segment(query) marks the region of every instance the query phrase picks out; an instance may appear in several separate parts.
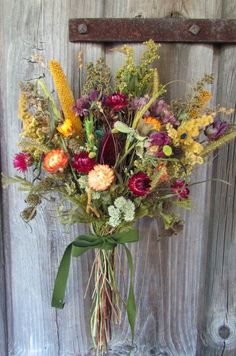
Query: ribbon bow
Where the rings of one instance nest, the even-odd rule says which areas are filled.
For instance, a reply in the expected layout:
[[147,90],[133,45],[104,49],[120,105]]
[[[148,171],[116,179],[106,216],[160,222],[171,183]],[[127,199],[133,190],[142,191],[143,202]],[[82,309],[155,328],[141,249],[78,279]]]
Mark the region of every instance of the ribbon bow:
[[127,232],[116,233],[111,235],[105,236],[85,235],[80,235],[72,242],[68,245],[64,253],[59,266],[54,286],[51,305],[54,307],[62,309],[64,306],[64,299],[71,261],[71,257],[76,257],[80,256],[86,252],[91,249],[95,249],[111,250],[119,244],[123,245],[125,249],[126,254],[130,273],[130,282],[126,308],[127,312],[128,320],[131,328],[132,338],[134,337],[134,329],[136,314],[136,309],[134,293],[133,282],[133,265],[132,256],[130,252],[125,243],[130,243],[138,241],[138,232],[136,229],[132,229]]

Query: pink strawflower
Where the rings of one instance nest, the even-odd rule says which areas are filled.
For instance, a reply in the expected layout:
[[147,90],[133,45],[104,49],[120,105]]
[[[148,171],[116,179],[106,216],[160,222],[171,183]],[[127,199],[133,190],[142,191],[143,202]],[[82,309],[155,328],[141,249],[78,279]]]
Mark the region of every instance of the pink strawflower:
[[228,129],[229,128],[229,124],[225,121],[215,120],[213,123],[207,126],[204,132],[207,137],[210,141],[219,139],[222,135],[223,136]]
[[105,98],[105,105],[109,107],[113,110],[115,111],[119,111],[123,108],[128,105],[128,101],[126,95],[125,95],[121,93],[115,93],[111,95],[110,95]]
[[171,186],[173,193],[174,193],[178,196],[179,200],[185,199],[189,197],[188,196],[190,192],[186,185],[186,183],[185,181],[181,179],[178,179],[174,181]]
[[161,158],[165,157],[165,155],[163,151],[163,147],[166,145],[169,145],[171,142],[171,140],[167,133],[163,131],[159,132],[155,132],[150,135],[147,144],[147,148],[148,154],[158,157],[162,157]]
[[138,172],[129,178],[128,185],[129,190],[138,196],[143,196],[147,195],[150,191],[151,185],[151,180],[148,175],[144,172]]
[[30,154],[22,152],[17,154],[16,154],[14,158],[13,163],[14,168],[18,170],[20,172],[25,172],[27,171],[29,166],[32,164],[32,160]]

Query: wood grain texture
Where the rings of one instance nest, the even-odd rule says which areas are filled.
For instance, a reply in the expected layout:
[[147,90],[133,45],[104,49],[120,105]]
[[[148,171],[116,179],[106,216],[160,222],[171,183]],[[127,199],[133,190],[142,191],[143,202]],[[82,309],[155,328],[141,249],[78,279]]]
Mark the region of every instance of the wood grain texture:
[[[135,265],[135,291],[137,298],[138,312],[135,347],[130,346],[130,334],[125,314],[122,325],[113,329],[114,336],[108,355],[128,355],[131,349],[132,355],[201,356],[232,356],[236,354],[235,331],[235,317],[236,313],[235,296],[236,281],[235,248],[235,143],[223,149],[211,166],[199,167],[193,177],[193,182],[216,176],[233,182],[232,187],[218,184],[197,185],[191,191],[195,205],[192,211],[183,216],[187,222],[182,235],[157,242],[158,221],[145,219],[138,224],[142,238],[138,244],[131,246]],[[12,187],[3,195],[3,226],[5,265],[5,278],[3,264],[0,263],[0,283],[1,293],[0,316],[0,331],[1,355],[21,356],[92,356],[89,326],[91,287],[87,299],[83,298],[94,254],[90,253],[72,262],[65,309],[58,312],[50,306],[52,288],[59,262],[65,247],[78,233],[85,231],[85,227],[74,228],[70,233],[66,233],[57,221],[54,204],[43,205],[36,219],[29,225],[25,225],[19,217],[19,213],[24,207],[24,195]],[[78,17],[163,17],[171,14],[194,18],[236,18],[234,1],[202,0],[198,1],[122,0],[117,1],[103,0],[31,0],[27,1],[0,0],[1,56],[1,66],[4,70],[0,77],[1,89],[0,109],[1,121],[1,158],[3,171],[13,174],[12,159],[18,148],[12,143],[17,142],[21,124],[17,119],[18,81],[39,76],[38,71],[23,58],[27,58],[38,49],[48,58],[56,58],[62,63],[75,91],[78,91],[76,56],[79,50],[83,49],[85,61],[94,60],[103,55],[114,70],[121,64],[123,56],[97,44],[71,44],[68,40],[68,19]],[[163,45],[158,66],[162,81],[182,80],[171,85],[169,99],[183,94],[190,88],[186,83],[200,79],[204,72],[219,72],[218,82],[214,89],[214,100],[229,105],[235,105],[235,47],[226,47],[220,51],[206,45]],[[128,273],[124,255],[120,253],[122,267],[119,279],[122,291],[127,283]],[[225,324],[230,327],[230,335],[227,340],[219,336],[218,329]],[[5,279],[7,300],[7,332],[6,325],[4,293]],[[143,50],[143,46],[136,45],[137,60]],[[4,257],[0,254],[0,262]]]
[[[4,193],[4,235],[5,243],[8,314],[8,354],[13,355],[84,355],[88,353],[91,347],[91,342],[89,330],[89,311],[90,299],[83,300],[83,296],[87,282],[92,259],[89,254],[74,262],[70,277],[69,290],[66,307],[63,311],[57,311],[50,306],[52,289],[59,262],[65,247],[78,232],[75,228],[71,234],[65,233],[56,218],[55,209],[53,205],[42,208],[39,212],[36,220],[28,226],[19,218],[19,213],[24,207],[24,194],[18,192],[15,186]],[[77,89],[77,71],[76,58],[78,50],[82,48],[87,62],[100,57],[102,53],[101,46],[71,45],[68,40],[68,21],[70,17],[82,15],[102,16],[103,2],[69,1],[44,1],[39,0],[26,2],[5,1],[1,21],[4,27],[4,39],[5,77],[0,83],[5,86],[2,95],[4,118],[3,123],[2,158],[4,171],[13,174],[12,157],[17,151],[15,144],[18,140],[18,136],[20,129],[20,123],[17,117],[18,81],[36,77],[40,74],[23,58],[29,58],[31,54],[38,51],[46,55],[46,59],[55,58],[61,62],[76,92]],[[11,20],[17,14],[17,20],[9,27]],[[82,225],[80,232],[84,230]]]
[[[212,176],[230,182],[230,186],[218,182],[212,186],[210,198],[211,204],[209,226],[209,237],[207,249],[206,268],[206,277],[204,283],[205,292],[201,302],[203,307],[199,327],[200,332],[197,351],[197,355],[235,355],[236,339],[236,313],[235,315],[236,303],[235,289],[236,283],[236,262],[235,258],[236,250],[236,225],[235,214],[236,198],[235,194],[236,172],[235,158],[236,150],[235,142],[233,142],[219,151],[214,160],[212,171]],[[236,99],[236,65],[235,61],[236,55],[236,51],[235,47],[226,46],[217,51],[218,67],[217,101],[227,107],[235,107]],[[222,18],[236,18],[236,4],[228,1],[223,1],[222,12]],[[231,122],[236,122],[234,113],[231,118]]]
[[[194,208],[190,214],[184,214],[187,221],[183,235],[175,239],[166,239],[157,244],[158,228],[157,222],[144,220],[140,225],[142,239],[139,244],[131,247],[135,260],[135,289],[139,308],[137,326],[136,351],[138,355],[164,354],[169,355],[194,355],[196,351],[199,296],[202,268],[202,253],[206,247],[206,226],[203,211],[207,211],[207,204],[206,185],[200,185],[191,191],[194,203]],[[182,95],[191,88],[186,83],[192,83],[202,77],[205,72],[212,72],[214,49],[210,46],[193,45],[162,45],[160,53],[161,57],[158,67],[162,82],[166,83],[173,80],[181,80],[170,85],[169,99]],[[139,6],[143,10],[138,14],[144,17],[166,16],[171,13],[179,13],[183,16],[198,17],[204,17],[211,13],[211,17],[216,17],[218,13],[218,8],[212,6],[211,2],[200,1],[195,10],[189,2],[184,2],[181,7],[179,2],[165,2],[164,8],[158,7],[154,10],[148,3],[145,7],[143,1],[136,1],[134,10],[130,1],[126,7],[124,2],[119,1],[105,16],[110,17],[126,17],[127,13],[132,17],[138,15],[135,11]],[[108,64],[117,69],[121,63],[122,57],[107,50],[106,56]],[[207,176],[207,167],[199,167],[193,177],[193,181],[205,180]],[[142,46],[135,46],[139,56],[142,50]],[[128,330],[125,323],[122,335],[126,335]]]
[[[6,294],[5,264],[4,247],[4,240],[3,226],[4,224],[3,207],[2,190],[0,186],[0,349],[4,356],[7,352],[7,331]],[[3,97],[2,95],[4,91],[4,84],[6,76],[5,70],[1,75],[0,86],[0,133],[2,133],[3,125],[3,114],[4,110],[3,105]],[[5,63],[4,52],[3,46],[0,46],[0,67],[3,68]],[[0,43],[3,43],[4,36],[3,35],[3,24],[0,20]],[[0,13],[3,13],[3,4],[4,3],[0,2]],[[4,147],[2,144],[2,140],[1,138],[0,145],[1,154]],[[2,167],[2,155],[0,155],[0,172]]]

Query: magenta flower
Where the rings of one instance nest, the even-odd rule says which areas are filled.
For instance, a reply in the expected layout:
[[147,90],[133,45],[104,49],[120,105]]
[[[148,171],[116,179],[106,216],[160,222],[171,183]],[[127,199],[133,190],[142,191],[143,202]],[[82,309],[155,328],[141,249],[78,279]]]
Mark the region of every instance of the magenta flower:
[[157,101],[151,106],[149,110],[151,116],[158,117],[164,125],[165,124],[169,123],[175,126],[179,125],[179,122],[170,111],[170,106],[162,99],[158,101]]
[[211,140],[216,140],[222,136],[223,136],[229,127],[229,124],[225,121],[216,120],[211,124],[207,126],[204,132],[208,139]]
[[91,171],[96,163],[96,159],[95,158],[91,158],[89,157],[89,153],[85,151],[83,151],[78,154],[75,154],[73,158],[72,167],[79,173],[87,173]]
[[147,145],[148,154],[158,157],[165,157],[165,155],[163,151],[163,147],[166,145],[168,145],[171,143],[171,139],[166,132],[162,131],[160,132],[155,132],[150,135],[148,140]]
[[88,96],[90,101],[92,102],[96,101],[99,97],[99,92],[96,90],[94,89],[90,91]]
[[[133,98],[131,102],[130,101],[130,106],[131,110],[137,111],[141,109],[141,108],[147,104],[150,99],[151,98],[147,95],[143,97],[137,97]],[[150,116],[150,112],[149,111],[145,111],[147,112],[143,115],[146,116]]]
[[138,172],[129,178],[128,185],[129,190],[135,194],[137,196],[143,196],[147,195],[150,191],[151,185],[150,186],[151,180],[148,175],[144,172]]
[[114,111],[120,111],[120,110],[128,105],[128,101],[126,95],[125,95],[121,93],[115,93],[111,95],[110,95],[105,98],[105,106],[111,107],[110,108]]
[[80,116],[87,116],[88,114],[89,108],[90,106],[89,97],[88,95],[84,95],[77,99],[75,106],[73,108],[77,115]]
[[25,172],[27,171],[29,166],[31,166],[32,162],[32,160],[30,154],[22,152],[17,154],[16,154],[14,158],[13,163],[14,168],[18,170],[20,172]]
[[178,196],[179,200],[185,199],[189,197],[188,196],[190,192],[186,185],[186,183],[185,181],[181,179],[177,179],[172,183],[171,188],[173,192],[174,193]]

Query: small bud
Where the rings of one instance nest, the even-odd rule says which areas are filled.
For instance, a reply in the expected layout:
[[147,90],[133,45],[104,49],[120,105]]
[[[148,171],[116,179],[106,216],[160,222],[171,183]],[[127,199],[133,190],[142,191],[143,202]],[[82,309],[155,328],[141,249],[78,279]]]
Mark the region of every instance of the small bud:
[[91,159],[96,157],[96,153],[94,152],[90,152],[89,154],[89,158],[91,158]]

